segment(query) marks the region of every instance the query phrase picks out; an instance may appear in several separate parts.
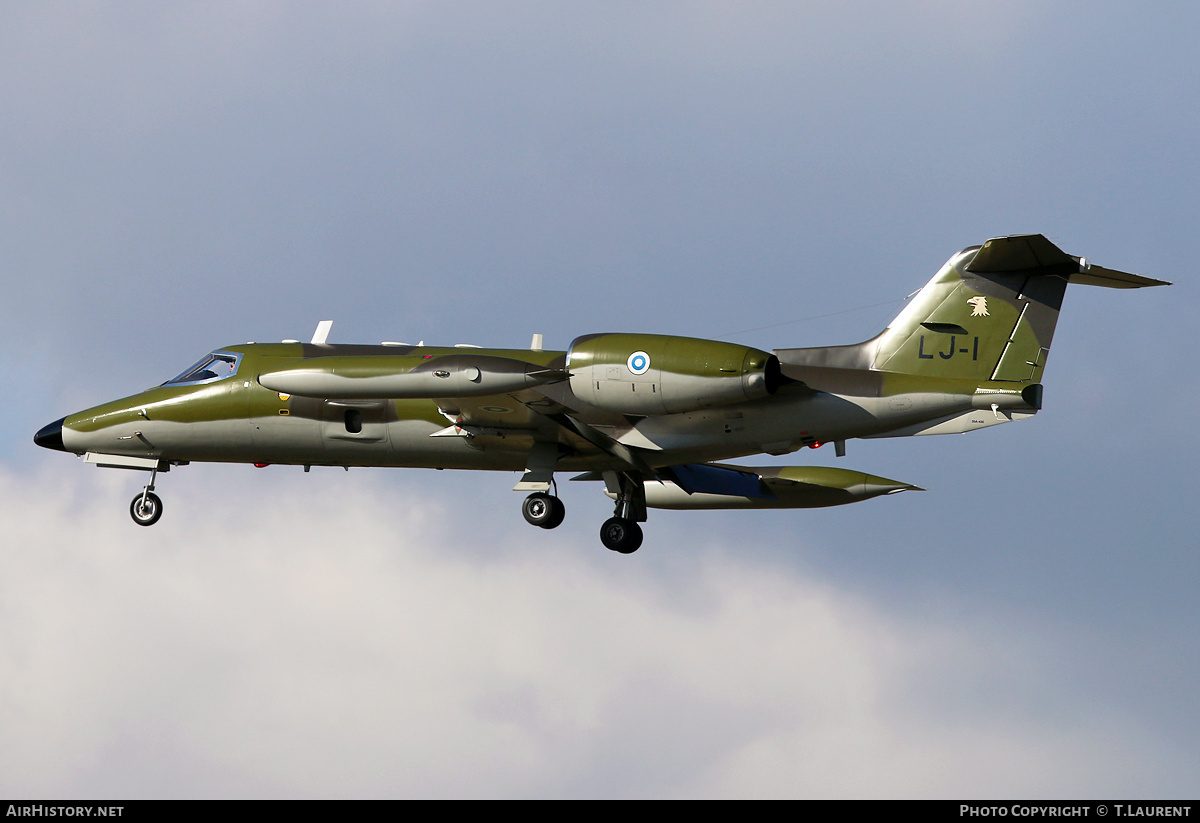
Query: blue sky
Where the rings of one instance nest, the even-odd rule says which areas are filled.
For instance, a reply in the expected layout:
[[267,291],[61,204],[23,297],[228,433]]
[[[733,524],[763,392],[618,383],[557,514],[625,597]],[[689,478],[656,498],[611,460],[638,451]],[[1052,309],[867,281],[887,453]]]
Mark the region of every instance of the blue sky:
[[[25,4],[12,7],[0,36],[0,220],[6,348],[0,445],[0,792],[44,796],[1193,796],[1200,773],[1195,528],[1194,258],[1200,117],[1184,90],[1197,86],[1196,13],[1180,4],[908,3]],[[734,340],[765,348],[857,342],[876,333],[951,254],[990,236],[1037,231],[1094,262],[1175,282],[1168,290],[1070,289],[1046,373],[1046,408],[1035,420],[964,436],[852,442],[842,464],[930,489],[829,511],[652,513],[644,550],[621,559],[600,548],[595,534],[610,505],[592,484],[568,484],[565,525],[536,535],[521,521],[510,475],[193,466],[161,478],[166,515],[155,529],[137,529],[125,511],[141,475],[94,469],[32,446],[32,433],[60,415],[164,381],[217,345],[308,336],[319,319],[334,318],[333,342],[402,340],[523,347],[539,331],[553,348],[596,331],[647,331]],[[828,448],[781,460],[835,464]]]

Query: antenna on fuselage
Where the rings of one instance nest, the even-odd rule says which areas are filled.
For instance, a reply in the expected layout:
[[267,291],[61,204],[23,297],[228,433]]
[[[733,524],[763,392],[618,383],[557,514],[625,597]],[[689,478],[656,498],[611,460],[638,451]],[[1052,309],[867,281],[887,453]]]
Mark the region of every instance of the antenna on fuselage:
[[324,320],[319,322],[311,340],[311,345],[325,345],[333,323],[333,320]]

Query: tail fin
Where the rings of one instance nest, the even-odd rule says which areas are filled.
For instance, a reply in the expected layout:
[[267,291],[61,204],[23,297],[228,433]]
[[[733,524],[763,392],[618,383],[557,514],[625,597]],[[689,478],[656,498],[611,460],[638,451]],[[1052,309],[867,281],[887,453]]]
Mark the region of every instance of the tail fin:
[[880,336],[855,346],[784,350],[775,352],[784,364],[836,366],[926,376],[1028,384],[1040,382],[1068,281],[1127,289],[1168,283],[1087,264],[1086,260],[1068,255],[1040,234],[995,238],[954,255]]
[[1079,270],[1079,264],[1040,235],[992,239],[982,247],[970,248],[952,257],[879,338],[873,368],[883,371],[978,380],[1000,380],[1026,383],[1039,382],[1052,339],[1069,276]]

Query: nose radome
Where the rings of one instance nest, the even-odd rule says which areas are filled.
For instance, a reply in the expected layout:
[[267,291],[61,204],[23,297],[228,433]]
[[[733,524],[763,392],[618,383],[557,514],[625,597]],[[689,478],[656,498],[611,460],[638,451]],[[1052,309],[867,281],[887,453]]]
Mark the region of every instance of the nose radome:
[[57,420],[45,426],[38,431],[34,438],[35,444],[42,447],[56,450],[65,451],[62,435],[62,425],[66,417]]

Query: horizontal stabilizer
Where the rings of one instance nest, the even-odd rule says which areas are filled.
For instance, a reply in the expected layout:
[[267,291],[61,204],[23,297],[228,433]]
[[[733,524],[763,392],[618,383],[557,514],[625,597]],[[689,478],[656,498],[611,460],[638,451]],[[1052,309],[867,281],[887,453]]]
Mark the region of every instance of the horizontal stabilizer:
[[1070,283],[1125,289],[1167,285],[1172,285],[1169,281],[1158,280],[1139,275],[1088,264],[1085,260],[1080,260],[1080,271],[1072,274],[1069,278]]
[[1032,272],[1038,274],[1062,274],[1072,283],[1117,288],[1134,288],[1165,285],[1169,282],[1089,264],[1087,260],[1066,254],[1042,234],[1001,237],[988,240],[977,252],[966,268],[968,272],[994,274],[1017,272]]
[[1078,269],[1078,261],[1061,250],[1041,234],[992,238],[985,242],[967,267],[968,271],[980,273],[1002,273],[1043,269],[1049,273],[1058,272],[1069,274]]

